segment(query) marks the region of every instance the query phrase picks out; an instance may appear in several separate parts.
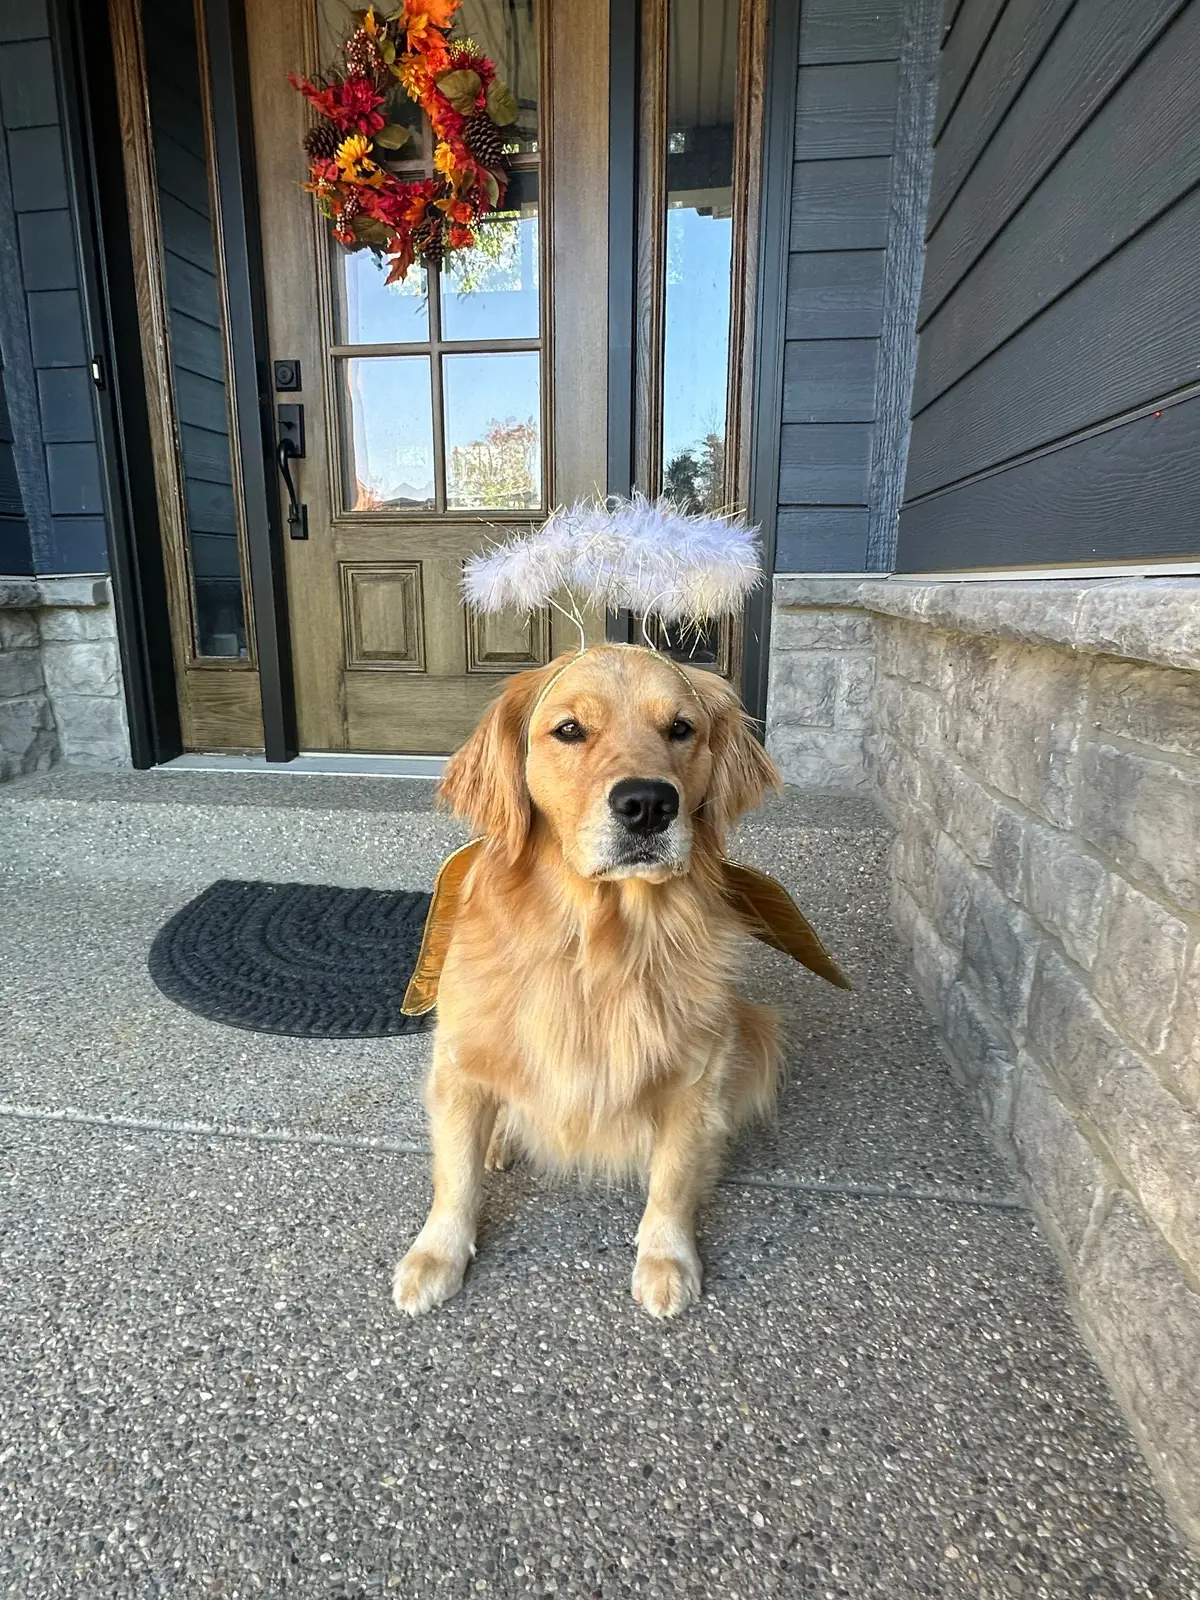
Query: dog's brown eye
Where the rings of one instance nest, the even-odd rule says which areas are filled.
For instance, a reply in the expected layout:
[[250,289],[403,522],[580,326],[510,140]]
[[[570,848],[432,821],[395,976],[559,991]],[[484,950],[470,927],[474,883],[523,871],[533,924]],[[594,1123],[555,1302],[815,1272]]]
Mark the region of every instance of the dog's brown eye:
[[582,742],[586,737],[586,730],[574,720],[566,720],[552,730],[553,736],[561,742],[568,743],[575,743]]
[[675,717],[668,731],[668,737],[673,741],[684,741],[692,735],[693,727],[687,720],[681,717]]

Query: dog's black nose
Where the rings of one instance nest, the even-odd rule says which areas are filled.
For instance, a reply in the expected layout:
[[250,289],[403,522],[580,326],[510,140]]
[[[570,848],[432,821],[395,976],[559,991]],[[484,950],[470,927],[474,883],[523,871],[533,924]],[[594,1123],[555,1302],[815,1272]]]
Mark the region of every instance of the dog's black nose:
[[608,798],[610,809],[630,833],[642,835],[662,833],[679,814],[679,795],[675,787],[666,781],[631,778],[619,781],[612,788]]

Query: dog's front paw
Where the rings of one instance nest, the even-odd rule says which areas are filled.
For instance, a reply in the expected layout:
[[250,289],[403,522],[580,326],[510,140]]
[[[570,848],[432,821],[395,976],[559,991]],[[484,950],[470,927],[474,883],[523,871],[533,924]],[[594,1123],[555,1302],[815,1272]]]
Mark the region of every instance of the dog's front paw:
[[425,1246],[415,1245],[396,1267],[393,1285],[393,1299],[398,1310],[412,1317],[421,1315],[435,1308],[454,1296],[462,1286],[466,1264]]
[[654,1318],[674,1317],[699,1299],[701,1290],[701,1269],[698,1257],[694,1253],[689,1256],[676,1257],[661,1255],[638,1256],[631,1283],[633,1297]]

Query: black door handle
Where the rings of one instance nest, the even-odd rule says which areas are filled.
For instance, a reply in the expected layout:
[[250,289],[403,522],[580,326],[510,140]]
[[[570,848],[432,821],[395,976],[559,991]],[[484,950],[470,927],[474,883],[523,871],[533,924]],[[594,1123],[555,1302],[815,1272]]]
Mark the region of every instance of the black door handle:
[[301,453],[292,439],[286,436],[279,440],[277,451],[277,460],[287,490],[289,503],[287,518],[289,535],[292,539],[303,540],[308,539],[307,506],[298,502],[295,485],[290,466],[290,460],[299,458]]

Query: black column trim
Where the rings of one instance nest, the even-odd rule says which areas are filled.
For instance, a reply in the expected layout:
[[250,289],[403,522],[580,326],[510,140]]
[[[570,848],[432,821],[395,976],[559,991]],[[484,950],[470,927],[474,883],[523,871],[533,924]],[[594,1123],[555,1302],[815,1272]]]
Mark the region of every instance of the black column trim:
[[74,229],[88,356],[100,376],[94,407],[112,587],[133,765],[143,769],[173,758],[182,750],[131,247],[113,59],[104,6],[77,0],[50,0],[50,28],[61,113],[68,194]]
[[[610,0],[609,60],[608,339],[607,462],[607,493],[628,496],[633,484],[638,157],[640,0]],[[623,611],[609,614],[605,631],[610,642],[629,642],[632,636],[632,615]]]
[[220,207],[231,356],[231,378],[235,399],[266,760],[284,763],[299,753],[287,602],[285,552],[275,458],[273,377],[269,349],[243,0],[205,0],[204,13],[209,70],[216,184]]
[[769,652],[779,479],[788,258],[799,48],[800,0],[773,0],[767,21],[758,269],[757,273],[748,513],[761,529],[765,582],[747,605],[743,652],[742,694],[749,713],[762,723],[766,713]]

